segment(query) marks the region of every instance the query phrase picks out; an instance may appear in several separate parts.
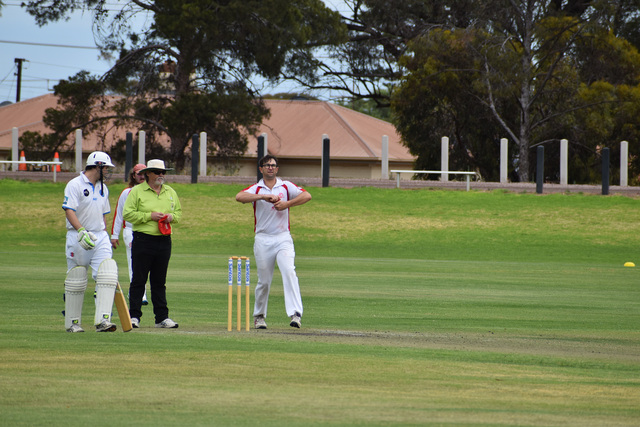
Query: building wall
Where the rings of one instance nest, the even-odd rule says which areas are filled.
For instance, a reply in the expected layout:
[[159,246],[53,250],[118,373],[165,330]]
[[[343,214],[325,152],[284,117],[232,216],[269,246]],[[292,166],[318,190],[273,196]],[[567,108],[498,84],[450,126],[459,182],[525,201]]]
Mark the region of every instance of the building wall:
[[[330,177],[335,178],[376,179],[381,179],[381,162],[374,163],[362,161],[330,159]],[[280,160],[279,175],[287,177],[321,177],[321,163],[319,159],[288,159],[284,158]],[[239,170],[235,175],[242,176],[252,176],[257,175],[256,158],[249,158],[241,160]],[[414,164],[407,162],[389,162],[389,169],[412,170]],[[411,178],[410,174],[403,174],[402,179]]]
[[[375,162],[338,159],[330,159],[330,178],[376,179],[381,179],[381,165],[379,161]],[[279,175],[287,177],[306,177],[321,178],[321,163],[319,159],[293,159],[283,158],[280,162]],[[207,175],[224,176],[257,176],[256,157],[242,158],[234,170],[223,170],[210,163],[207,170]],[[61,171],[75,171],[75,155],[60,154],[60,159],[63,163]],[[389,161],[389,169],[412,170],[414,165],[409,162]],[[114,174],[118,176],[124,172],[124,165],[117,165]],[[0,160],[7,160],[11,153],[0,151]],[[9,165],[0,164],[0,171],[8,171],[12,169]],[[401,179],[410,180],[411,174],[402,174]],[[389,179],[395,179],[395,174],[390,174]],[[83,162],[86,157],[88,153],[83,155]],[[27,157],[28,161],[35,160]],[[189,174],[190,170],[184,172]],[[137,163],[136,158],[133,163]]]

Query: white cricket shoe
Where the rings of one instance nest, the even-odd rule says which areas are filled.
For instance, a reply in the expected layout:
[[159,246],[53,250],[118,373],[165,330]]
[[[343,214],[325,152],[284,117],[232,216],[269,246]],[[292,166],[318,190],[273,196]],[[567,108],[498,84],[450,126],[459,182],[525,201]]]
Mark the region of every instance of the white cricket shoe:
[[255,329],[267,329],[267,325],[265,319],[263,315],[259,315],[254,317],[254,325]]
[[131,319],[132,327],[135,328],[139,328],[140,320],[137,318],[133,318]]
[[66,331],[71,333],[84,332],[84,330],[80,325],[73,323]]
[[100,324],[96,325],[96,332],[112,332],[116,331],[117,327],[115,324],[106,319],[103,319]]
[[171,319],[169,318],[167,318],[160,323],[156,323],[155,326],[157,328],[178,328],[179,325]]
[[293,327],[297,328],[301,328],[301,316],[300,314],[296,312],[291,318],[290,326]]

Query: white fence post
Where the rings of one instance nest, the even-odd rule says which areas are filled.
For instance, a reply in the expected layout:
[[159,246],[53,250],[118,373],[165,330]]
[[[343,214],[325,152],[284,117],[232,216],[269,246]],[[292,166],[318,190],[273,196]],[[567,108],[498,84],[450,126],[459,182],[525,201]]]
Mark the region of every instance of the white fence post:
[[508,179],[508,141],[505,137],[500,140],[500,183],[507,183]]
[[75,134],[75,164],[76,172],[79,173],[83,170],[82,163],[82,129],[76,129]]
[[628,142],[622,140],[620,150],[620,187],[624,187],[628,186]]
[[262,155],[266,155],[269,154],[268,149],[268,134],[266,133],[262,133],[261,136],[263,137],[264,145],[264,154]]
[[199,159],[200,163],[199,166],[200,171],[199,172],[200,176],[207,176],[207,132],[201,132],[200,135],[199,151],[200,151]]
[[560,185],[568,185],[568,140],[563,138],[560,142]]
[[388,144],[388,138],[387,134],[382,136],[381,157],[381,179],[389,179],[389,164],[388,149],[389,151]]
[[[12,131],[12,161],[17,161],[21,159],[19,159],[18,146],[18,128],[13,126]],[[15,163],[14,162],[11,166],[13,172],[20,170],[19,169],[19,164]]]
[[449,138],[445,136],[441,138],[441,171],[444,171],[441,175],[441,181],[449,181],[449,173],[445,173],[449,171]]
[[146,164],[145,158],[146,144],[146,135],[145,131],[139,131],[138,144],[138,163],[142,164]]

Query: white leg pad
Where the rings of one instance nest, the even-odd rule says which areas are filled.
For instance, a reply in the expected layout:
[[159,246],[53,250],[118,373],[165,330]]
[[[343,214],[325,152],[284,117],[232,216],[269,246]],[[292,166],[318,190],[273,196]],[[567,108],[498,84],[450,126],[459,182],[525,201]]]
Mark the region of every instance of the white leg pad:
[[118,269],[115,260],[111,259],[106,259],[99,266],[96,278],[96,305],[95,320],[94,324],[97,325],[104,319],[110,320],[114,301],[114,296],[118,281]]
[[70,269],[65,280],[65,329],[69,329],[71,325],[75,323],[81,326],[81,317],[84,295],[87,285],[87,269],[81,265]]

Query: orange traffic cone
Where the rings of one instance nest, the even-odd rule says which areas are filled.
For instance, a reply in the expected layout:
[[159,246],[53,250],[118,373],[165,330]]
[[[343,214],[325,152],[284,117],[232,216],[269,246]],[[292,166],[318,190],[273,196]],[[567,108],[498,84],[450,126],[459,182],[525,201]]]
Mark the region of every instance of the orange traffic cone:
[[[20,163],[18,169],[20,171],[26,171],[27,169],[27,164],[25,163]],[[20,157],[20,161],[22,162],[26,162],[24,151],[21,151]]]
[[[54,161],[58,162],[60,161],[58,152],[55,152],[54,155]],[[54,165],[56,173],[57,172],[61,172],[61,166],[59,165]]]

